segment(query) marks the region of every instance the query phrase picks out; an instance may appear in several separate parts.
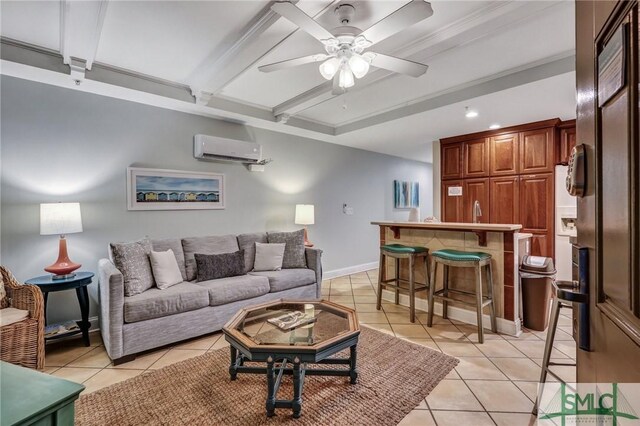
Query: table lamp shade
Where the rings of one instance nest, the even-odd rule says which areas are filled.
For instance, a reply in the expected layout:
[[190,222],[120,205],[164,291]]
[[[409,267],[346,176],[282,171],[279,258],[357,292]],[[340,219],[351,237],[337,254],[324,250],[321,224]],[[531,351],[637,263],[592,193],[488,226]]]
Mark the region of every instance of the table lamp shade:
[[40,235],[64,235],[83,231],[81,216],[80,203],[42,203],[40,206]]
[[314,205],[306,204],[297,204],[295,212],[295,224],[300,225],[314,225]]

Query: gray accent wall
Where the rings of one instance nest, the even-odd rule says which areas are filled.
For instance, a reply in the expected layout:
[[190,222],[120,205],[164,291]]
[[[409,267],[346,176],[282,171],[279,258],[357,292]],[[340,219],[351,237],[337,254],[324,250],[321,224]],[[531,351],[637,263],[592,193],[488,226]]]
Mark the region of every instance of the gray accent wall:
[[[315,225],[309,226],[309,238],[324,251],[323,262],[325,272],[378,261],[378,228],[369,224],[373,220],[407,220],[408,210],[393,210],[393,179],[420,181],[421,216],[432,215],[433,180],[431,164],[414,161],[242,125],[9,77],[2,75],[0,154],[1,234],[0,257],[21,281],[44,273],[43,269],[57,258],[58,236],[39,236],[39,203],[76,200],[81,203],[84,233],[67,235],[71,260],[84,264],[82,270],[96,271],[98,258],[106,257],[108,242],[134,240],[145,236],[160,238],[297,229],[294,223],[294,204],[315,204]],[[224,173],[226,178],[226,209],[190,211],[128,211],[126,204],[126,170],[128,166]],[[275,160],[262,172],[249,172],[244,165],[199,161],[193,158],[193,137],[197,133],[258,142],[263,146],[264,156]],[[79,318],[75,292],[51,294],[49,301],[49,320],[55,322]],[[96,315],[96,282],[89,289],[92,296],[91,316]],[[353,208],[354,215],[343,215],[343,203]]]

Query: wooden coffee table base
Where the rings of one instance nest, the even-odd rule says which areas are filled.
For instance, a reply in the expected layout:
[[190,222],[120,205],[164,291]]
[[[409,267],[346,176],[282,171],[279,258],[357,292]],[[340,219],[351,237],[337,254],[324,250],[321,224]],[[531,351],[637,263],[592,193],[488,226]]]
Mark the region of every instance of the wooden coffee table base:
[[[356,367],[357,352],[356,345],[349,346],[350,352],[349,358],[328,358],[312,363],[323,365],[349,365],[349,369],[335,369],[307,368],[308,362],[301,362],[300,356],[290,355],[288,357],[275,354],[269,355],[266,359],[266,367],[249,366],[243,365],[247,358],[234,347],[230,345],[231,363],[229,370],[231,380],[236,380],[238,373],[266,374],[267,382],[266,412],[268,417],[275,416],[275,408],[287,408],[292,409],[294,418],[299,418],[301,414],[304,379],[305,375],[334,376],[349,376],[351,384],[356,384],[358,375]],[[292,400],[277,400],[277,394],[284,375],[292,375],[294,390]]]

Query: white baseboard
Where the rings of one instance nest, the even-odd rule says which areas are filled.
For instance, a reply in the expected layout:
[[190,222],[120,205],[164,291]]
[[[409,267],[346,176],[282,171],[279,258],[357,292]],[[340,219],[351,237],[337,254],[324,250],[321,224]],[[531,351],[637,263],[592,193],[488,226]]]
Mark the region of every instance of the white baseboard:
[[349,275],[370,270],[378,268],[378,261],[353,266],[344,268],[337,269],[329,271],[325,271],[323,274],[323,279],[331,279],[335,278]]
[[[448,318],[452,319],[472,325],[477,326],[477,316],[475,311],[465,309],[453,306],[449,306],[448,311]],[[522,332],[521,326],[519,321],[508,320],[503,318],[497,318],[497,326],[498,332],[518,337]],[[416,298],[416,308],[424,311],[428,311],[428,303],[426,299],[422,299]],[[395,301],[395,293],[388,290],[383,290],[383,300],[393,302]],[[434,314],[441,316],[443,311],[442,303],[434,303]],[[409,306],[409,296],[405,294],[400,294],[400,305]],[[490,325],[490,315],[483,314],[483,324]]]

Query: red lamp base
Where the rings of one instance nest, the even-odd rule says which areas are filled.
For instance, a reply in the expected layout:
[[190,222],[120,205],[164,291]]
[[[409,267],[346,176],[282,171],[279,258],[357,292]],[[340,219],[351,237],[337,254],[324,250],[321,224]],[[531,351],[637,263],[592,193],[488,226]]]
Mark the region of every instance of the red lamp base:
[[53,274],[54,274],[54,279],[56,278],[60,279],[68,277],[74,271],[80,268],[82,265],[71,261],[68,256],[66,239],[62,235],[59,242],[59,253],[58,258],[55,263],[44,268],[44,270]]
[[313,243],[308,240],[307,229],[306,225],[304,228],[304,243],[305,247],[313,247],[314,245]]

